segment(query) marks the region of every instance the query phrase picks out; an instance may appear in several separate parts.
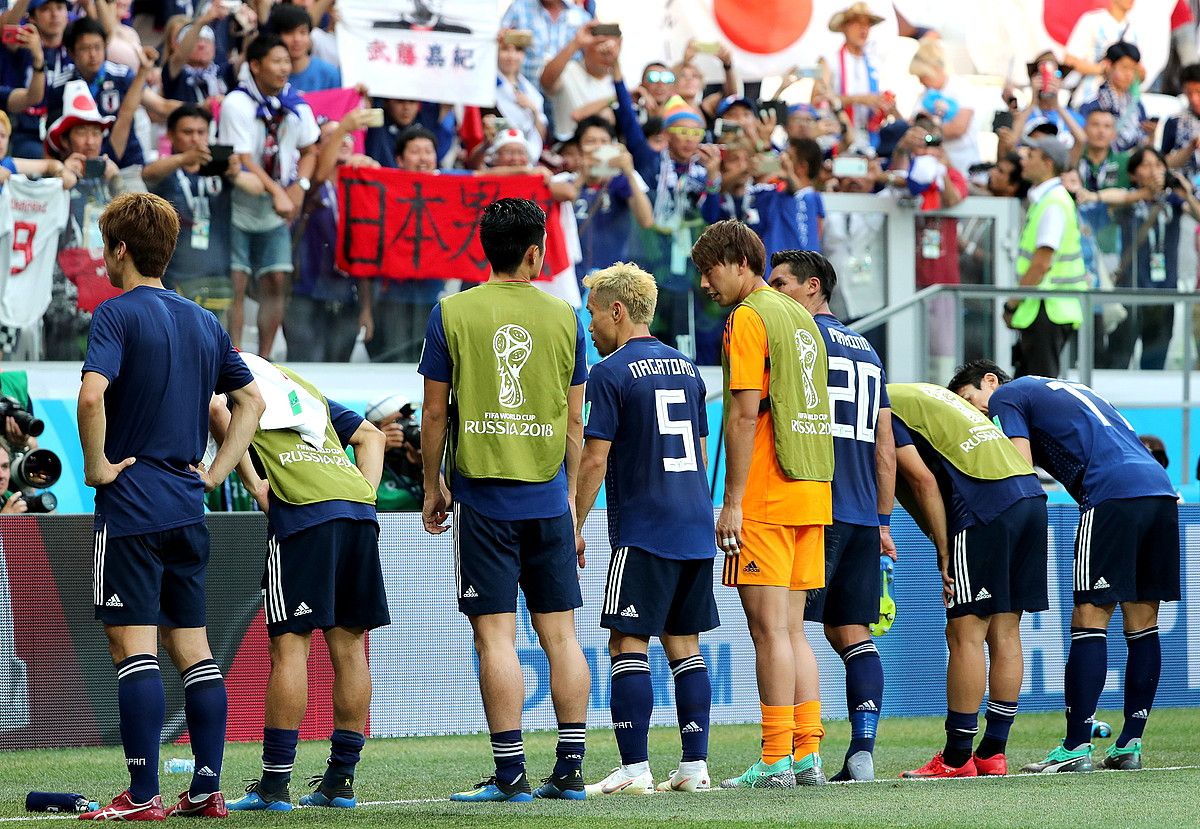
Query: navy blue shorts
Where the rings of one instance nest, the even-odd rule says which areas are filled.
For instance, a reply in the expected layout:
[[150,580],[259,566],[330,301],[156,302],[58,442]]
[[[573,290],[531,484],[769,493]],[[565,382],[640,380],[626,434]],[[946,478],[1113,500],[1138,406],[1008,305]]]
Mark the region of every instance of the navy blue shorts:
[[982,617],[1009,612],[1037,612],[1048,608],[1047,577],[1047,510],[1044,496],[1020,499],[990,522],[969,527],[952,537],[949,571],[954,581],[953,600],[946,613],[948,618],[974,615]]
[[880,611],[880,528],[836,521],[825,529],[825,563],[826,587],[808,591],[804,615],[805,620],[819,622],[832,626],[869,625],[878,622]]
[[108,626],[150,625],[177,628],[206,627],[205,578],[209,552],[209,537],[206,524],[198,523],[146,534],[109,538],[106,527],[102,526],[95,534],[93,596],[96,618]]
[[459,611],[469,616],[516,612],[518,584],[525,595],[527,607],[531,613],[561,612],[582,607],[582,597],[578,578],[574,527],[569,510],[556,518],[511,520],[492,519],[457,501],[453,508],[453,536]]
[[610,559],[600,625],[604,628],[635,636],[690,635],[716,629],[720,623],[713,590],[714,566],[712,558],[685,560],[667,559],[635,547],[621,547],[613,551]]
[[327,630],[335,627],[368,630],[390,624],[390,617],[378,550],[378,527],[374,522],[341,518],[324,522],[295,533],[281,540],[268,537],[268,554],[262,583],[268,634],[274,636],[289,633],[307,633],[316,629]]
[[1074,565],[1074,603],[1102,605],[1127,601],[1178,601],[1181,595],[1180,578],[1181,560],[1177,501],[1172,495],[1105,501],[1082,513],[1076,541]]

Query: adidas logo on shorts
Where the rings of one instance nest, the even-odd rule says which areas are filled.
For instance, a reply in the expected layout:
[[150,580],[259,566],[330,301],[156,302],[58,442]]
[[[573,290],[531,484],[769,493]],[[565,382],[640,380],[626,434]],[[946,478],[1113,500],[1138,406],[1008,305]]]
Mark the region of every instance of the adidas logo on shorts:
[[878,712],[878,709],[873,700],[868,700],[857,706],[856,711],[873,712]]
[[1132,718],[1143,719],[1143,720],[1148,719],[1149,714],[1148,710],[1143,708],[1131,715]]
[[195,772],[199,776],[216,777],[216,775],[208,766],[204,766]]
[[986,588],[982,588],[975,596],[974,601],[981,601],[992,598],[992,595],[988,592]]
[[1104,577],[1100,577],[1094,584],[1092,589],[1095,590],[1106,589],[1110,587],[1109,583],[1108,583]]
[[114,593],[105,603],[105,607],[118,608],[122,608],[124,607],[123,603],[117,594]]
[[624,609],[620,612],[620,616],[630,618],[639,618],[639,615],[636,609],[633,605],[629,605]]
[[478,598],[478,594],[476,590],[473,585],[469,585],[463,593],[461,598]]
[[303,615],[312,613],[312,609],[304,602],[301,602],[293,612],[293,616]]
[[743,567],[743,572],[756,574],[760,572],[760,568],[758,566],[755,561],[752,560]]
[[682,733],[699,733],[703,730],[693,721],[687,724],[680,729]]

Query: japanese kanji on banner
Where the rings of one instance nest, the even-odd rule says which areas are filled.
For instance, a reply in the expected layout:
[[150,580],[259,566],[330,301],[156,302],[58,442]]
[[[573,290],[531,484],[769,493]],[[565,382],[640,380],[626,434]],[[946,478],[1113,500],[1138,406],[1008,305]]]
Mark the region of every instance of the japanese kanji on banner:
[[373,96],[491,107],[495,102],[499,14],[494,0],[343,0],[337,5],[340,17],[336,33],[344,86],[365,85]]
[[478,238],[478,225],[485,207],[499,198],[516,197],[537,201],[547,212],[547,248],[542,277],[551,277],[571,265],[558,210],[541,176],[470,176],[407,172],[389,168],[342,168],[339,175],[339,240],[336,266],[352,276],[403,279],[460,279],[471,282],[485,281],[491,273]]

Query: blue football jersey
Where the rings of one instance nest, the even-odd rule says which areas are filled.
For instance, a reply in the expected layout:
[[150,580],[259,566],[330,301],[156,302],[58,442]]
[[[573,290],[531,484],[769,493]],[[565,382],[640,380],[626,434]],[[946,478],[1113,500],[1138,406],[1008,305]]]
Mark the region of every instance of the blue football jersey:
[[1166,472],[1142,445],[1132,427],[1112,405],[1086,386],[1061,380],[1038,377],[1022,377],[1005,384],[992,393],[988,406],[990,416],[1009,438],[1027,438],[1030,442],[1034,462],[1045,469],[1063,485],[1085,511],[1107,500],[1154,496],[1174,496],[1174,489]]
[[700,440],[707,436],[706,389],[697,367],[683,354],[651,337],[633,339],[593,367],[587,387],[587,421],[584,437],[611,441],[606,478],[610,544],[614,547],[634,546],[666,559],[710,559],[716,554],[712,500]]
[[816,314],[814,318],[825,341],[829,361],[828,388],[833,420],[835,471],[832,486],[834,519],[840,522],[866,526],[878,526],[875,438],[875,431],[880,408],[890,408],[882,363],[870,343],[829,314]]
[[989,524],[1018,501],[1028,498],[1046,496],[1036,474],[1032,473],[994,480],[977,479],[964,474],[948,461],[916,430],[910,430],[900,417],[896,416],[891,420],[897,449],[911,445],[915,446],[937,481],[947,513],[948,531],[953,536],[973,526]]

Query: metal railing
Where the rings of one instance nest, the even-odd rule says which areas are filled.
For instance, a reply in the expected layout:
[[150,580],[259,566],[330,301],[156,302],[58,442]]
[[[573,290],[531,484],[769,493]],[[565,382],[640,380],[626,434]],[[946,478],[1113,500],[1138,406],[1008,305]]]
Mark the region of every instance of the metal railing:
[[[999,319],[1005,301],[1016,298],[1077,298],[1083,307],[1083,318],[1072,350],[1075,356],[1074,371],[1064,368],[1064,376],[1091,386],[1094,380],[1097,314],[1104,306],[1112,304],[1127,306],[1175,306],[1183,308],[1184,314],[1176,314],[1177,323],[1182,320],[1182,358],[1178,368],[1165,368],[1151,373],[1160,377],[1178,371],[1181,381],[1179,398],[1155,400],[1135,397],[1109,397],[1114,406],[1127,409],[1182,410],[1182,483],[1189,483],[1191,412],[1200,406],[1192,397],[1192,373],[1196,350],[1193,311],[1200,302],[1200,295],[1154,290],[1093,290],[1071,293],[1027,288],[937,284],[923,289],[902,300],[852,322],[855,331],[866,334],[907,317],[915,317],[913,330],[919,337],[915,347],[900,355],[889,355],[889,377],[897,379],[921,379],[944,384],[949,378],[928,376],[923,361],[928,352],[929,314],[920,313],[934,297],[949,295],[954,298],[954,317],[947,323],[956,326],[956,365],[964,361],[964,302],[970,300],[991,300],[995,319]],[[992,357],[1001,367],[1012,368],[1008,356],[997,353]]]

